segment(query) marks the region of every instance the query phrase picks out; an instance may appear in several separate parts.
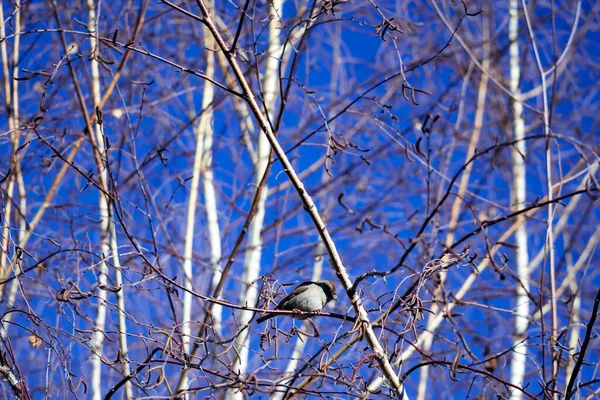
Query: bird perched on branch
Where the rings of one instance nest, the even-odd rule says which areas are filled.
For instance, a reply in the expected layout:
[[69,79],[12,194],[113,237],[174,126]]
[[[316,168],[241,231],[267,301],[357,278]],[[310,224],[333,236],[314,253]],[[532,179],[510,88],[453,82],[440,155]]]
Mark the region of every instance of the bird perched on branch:
[[[316,282],[310,281],[305,282],[299,285],[277,305],[276,310],[282,310],[312,312],[320,311],[332,300],[338,300],[336,293],[336,287],[332,281],[321,280]],[[257,319],[257,323],[261,323],[278,315],[276,314],[267,314]],[[313,315],[291,315],[296,319],[304,319],[311,318]]]

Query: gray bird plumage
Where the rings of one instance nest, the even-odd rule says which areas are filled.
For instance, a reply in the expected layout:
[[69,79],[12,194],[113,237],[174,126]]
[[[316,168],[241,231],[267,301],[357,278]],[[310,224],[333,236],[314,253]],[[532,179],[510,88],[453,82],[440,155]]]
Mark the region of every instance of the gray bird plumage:
[[[292,292],[279,302],[276,309],[281,310],[295,310],[307,312],[314,312],[322,310],[331,300],[337,300],[336,289],[335,285],[332,281],[321,280],[316,282],[308,281],[297,286]],[[267,314],[257,319],[258,324],[276,316],[276,314]],[[312,317],[305,315],[293,315],[293,318],[300,319],[306,319]]]

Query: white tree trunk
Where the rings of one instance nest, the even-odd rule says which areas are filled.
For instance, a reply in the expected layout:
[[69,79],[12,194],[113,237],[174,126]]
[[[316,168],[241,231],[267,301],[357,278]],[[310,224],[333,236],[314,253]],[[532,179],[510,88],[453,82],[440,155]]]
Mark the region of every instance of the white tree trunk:
[[[21,21],[22,17],[21,10],[21,2],[17,1],[14,6],[15,10],[13,19],[15,35],[12,50],[12,76],[9,72],[9,60],[6,40],[2,40],[1,46],[5,93],[5,102],[7,109],[12,110],[8,118],[8,124],[10,132],[11,147],[13,155],[12,167],[15,173],[10,175],[7,191],[8,198],[13,198],[15,187],[18,191],[19,211],[15,217],[19,222],[19,227],[17,235],[17,242],[19,246],[26,241],[27,226],[25,217],[27,208],[26,199],[26,191],[20,166],[20,161],[24,154],[17,155],[17,151],[20,146],[19,115],[19,67]],[[3,219],[2,238],[2,249],[7,254],[1,254],[0,278],[6,278],[11,271],[16,275],[20,274],[20,264],[19,253],[15,252],[11,260],[8,256],[10,245],[10,224],[12,215],[12,201],[7,201],[5,214]],[[9,286],[6,303],[6,310],[12,308],[15,302],[19,286],[19,280],[14,279]],[[13,313],[7,313],[2,319],[0,326],[0,336],[4,337],[8,332],[9,322],[12,318]],[[5,23],[0,22],[1,26],[1,37],[6,38]],[[4,21],[3,9],[0,13],[0,21]],[[12,261],[7,265],[8,258]]]
[[[526,143],[522,140],[525,136],[525,126],[523,118],[523,106],[521,100],[521,94],[519,86],[520,78],[520,62],[518,29],[519,25],[519,0],[510,0],[509,8],[510,72],[510,89],[514,99],[511,103],[513,115],[513,136],[515,140],[519,140],[511,150],[513,179],[512,194],[512,203],[515,210],[520,210],[525,206],[526,196],[526,167],[525,163]],[[529,263],[527,230],[524,215],[516,217],[523,222],[517,229],[515,234],[516,254],[516,264],[518,281],[516,285],[515,330],[513,340],[513,351],[511,361],[511,369],[510,382],[518,387],[522,387],[526,370],[527,350],[526,334],[529,322],[530,310],[530,301],[528,296],[530,284],[529,279]],[[511,393],[511,399],[518,400],[522,398],[522,392],[514,389]]]
[[[242,280],[242,284],[246,284],[246,290],[241,291],[240,304],[251,306],[256,304],[258,295],[257,288],[253,283],[259,275],[262,251],[262,240],[261,233],[264,222],[265,210],[268,188],[265,184],[261,192],[255,215],[249,227]],[[267,60],[263,86],[266,106],[269,113],[273,111],[278,90],[278,72],[282,50],[279,36],[281,31],[279,23],[279,14],[282,9],[282,0],[274,0],[270,5],[270,13],[273,18],[270,23],[269,32],[268,61]],[[236,346],[238,354],[232,368],[234,372],[242,375],[246,372],[249,356],[249,345],[250,337],[248,329],[243,329],[250,321],[254,313],[250,311],[242,311],[238,317],[239,325],[242,330],[238,337]],[[257,158],[254,170],[254,182],[257,187],[264,176],[268,166],[271,147],[266,135],[258,134]],[[235,390],[228,391],[228,399],[243,399],[243,394]]]
[[[210,105],[214,99],[214,86],[208,83],[204,88],[202,107],[203,114],[200,120],[198,129],[203,133],[203,142],[197,144],[201,146],[201,168],[205,207],[207,222],[208,239],[210,248],[210,266],[213,272],[211,288],[215,289],[221,279],[222,273],[221,258],[222,258],[221,235],[218,219],[217,198],[214,183],[214,177],[212,161],[213,159],[213,139],[214,131],[212,123],[213,115],[212,107]],[[222,317],[222,307],[216,303],[212,309],[212,316],[214,320],[214,328],[217,334],[220,334]],[[216,62],[214,54],[211,50],[206,53],[207,61],[205,72],[208,78],[214,76]],[[204,26],[204,40],[206,49],[212,49],[216,47],[214,39],[207,28]]]
[[[6,23],[0,23],[0,51],[2,60],[4,91],[4,104],[7,110],[13,109],[13,113],[8,117],[8,125],[11,136],[13,154],[18,148],[18,142],[14,141],[17,135],[18,119],[18,109],[12,108],[18,106],[18,89],[19,80],[10,80],[9,63],[9,59],[6,36]],[[4,216],[2,219],[2,237],[0,249],[0,279],[6,278],[10,271],[7,262],[9,258],[10,234],[10,223],[12,216],[12,201],[7,201],[5,207]],[[13,75],[18,73],[17,65],[14,61],[19,52],[20,35],[17,34],[14,38],[13,55]],[[11,173],[6,191],[6,198],[13,198],[13,194],[15,186],[15,178]],[[15,15],[15,32],[20,33],[20,12],[17,8]],[[4,21],[4,14],[3,5],[0,1],[0,21]],[[18,162],[19,158],[15,156],[15,162]]]
[[[209,123],[209,127],[206,128],[203,146],[202,162],[204,199],[207,218],[207,223],[208,237],[210,249],[210,265],[213,272],[211,288],[215,288],[221,279],[222,273],[222,267],[221,263],[222,253],[220,230],[218,219],[217,198],[214,183],[214,176],[212,164],[213,126]],[[212,316],[214,320],[214,329],[219,336],[221,332],[222,314],[222,306],[215,304],[212,309]]]
[[[192,262],[195,228],[195,224],[199,185],[201,175],[205,200],[208,236],[211,254],[210,260],[213,271],[213,288],[219,282],[221,275],[220,265],[221,251],[221,243],[217,212],[216,197],[213,180],[212,161],[213,128],[212,124],[213,112],[211,104],[214,99],[214,88],[212,83],[205,81],[202,98],[202,114],[198,123],[194,125],[196,144],[192,176],[188,201],[184,250],[184,271],[185,287],[191,290],[193,289],[193,274]],[[192,306],[193,299],[192,294],[186,291],[183,297],[183,314],[182,329],[184,349],[186,353],[190,353],[192,340],[191,336]],[[205,73],[208,78],[214,77],[215,67],[214,55],[212,51],[207,51]],[[212,312],[216,329],[220,329],[222,307],[215,305]],[[214,40],[205,28],[204,33],[205,48],[210,49],[214,48]],[[184,375],[185,379],[180,389],[186,390],[187,382],[187,375]]]
[[[105,255],[110,255],[111,260],[114,267],[115,281],[120,290],[116,292],[117,304],[120,358],[122,364],[124,377],[131,374],[128,358],[127,329],[125,314],[126,309],[124,288],[116,234],[116,229],[110,207],[110,200],[106,194],[99,192],[99,209],[102,239],[101,246],[101,252]],[[107,292],[103,286],[107,284],[108,266],[103,258],[98,265],[98,296],[99,300],[94,325],[94,333],[90,344],[92,349],[91,361],[92,365],[92,399],[97,400],[102,399],[102,363],[101,358],[103,351],[104,331],[106,322]],[[98,31],[94,0],[88,0],[88,29],[91,34],[90,38],[91,52],[90,65],[92,80],[93,108],[96,109],[101,103],[99,67],[96,57],[98,50],[98,42],[93,35]],[[101,162],[98,166],[98,174],[102,187],[106,193],[110,193],[108,185],[108,172],[103,162],[106,149],[101,125],[96,123],[94,127],[94,132],[97,149]],[[124,386],[125,396],[128,400],[132,398],[132,389],[131,382],[127,381]]]

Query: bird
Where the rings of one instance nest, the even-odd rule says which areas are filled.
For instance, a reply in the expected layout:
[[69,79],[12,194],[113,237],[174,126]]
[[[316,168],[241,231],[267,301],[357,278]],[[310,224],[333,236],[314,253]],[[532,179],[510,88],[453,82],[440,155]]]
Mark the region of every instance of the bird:
[[[336,288],[333,282],[325,280],[318,281],[308,281],[300,284],[288,295],[284,299],[280,301],[276,308],[278,310],[294,310],[306,312],[313,312],[320,311],[332,300],[338,300],[336,293]],[[257,319],[257,323],[261,323],[278,315],[276,314],[267,314]],[[302,320],[313,317],[313,315],[293,315],[293,318]]]

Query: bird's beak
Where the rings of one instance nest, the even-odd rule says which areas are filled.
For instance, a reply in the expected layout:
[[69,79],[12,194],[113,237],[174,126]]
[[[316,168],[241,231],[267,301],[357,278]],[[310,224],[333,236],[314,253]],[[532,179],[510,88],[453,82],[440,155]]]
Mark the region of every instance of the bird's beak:
[[338,301],[338,299],[337,295],[334,294],[332,297],[335,301]]

